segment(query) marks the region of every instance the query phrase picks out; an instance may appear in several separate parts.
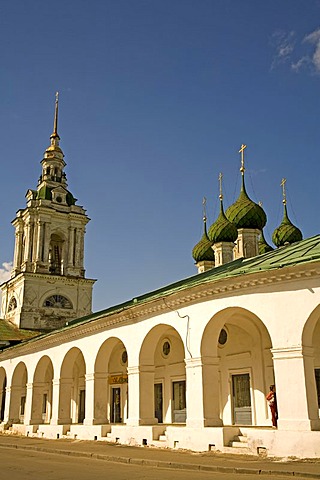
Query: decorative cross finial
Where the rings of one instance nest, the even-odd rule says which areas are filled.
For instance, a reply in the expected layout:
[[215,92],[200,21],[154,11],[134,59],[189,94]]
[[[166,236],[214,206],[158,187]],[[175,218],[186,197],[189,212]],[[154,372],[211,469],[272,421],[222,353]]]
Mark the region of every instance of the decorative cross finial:
[[219,173],[219,198],[222,202],[223,198],[222,187],[222,182],[223,174],[221,173]]
[[239,152],[240,154],[241,152],[241,165],[240,172],[241,172],[243,176],[245,171],[244,162],[244,151],[247,147],[247,145],[242,144],[240,149]]
[[286,197],[286,190],[285,188],[286,180],[284,177],[281,182],[280,186],[282,186],[283,199],[282,201],[285,206],[287,202]]
[[207,201],[206,197],[203,197],[202,203],[203,207],[203,220],[205,223],[207,219],[206,210],[206,205]]

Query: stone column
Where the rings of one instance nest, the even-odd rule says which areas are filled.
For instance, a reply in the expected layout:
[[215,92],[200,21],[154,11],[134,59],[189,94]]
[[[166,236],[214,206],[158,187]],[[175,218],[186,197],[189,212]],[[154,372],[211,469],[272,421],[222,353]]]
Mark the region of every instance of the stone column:
[[73,266],[74,260],[73,256],[74,252],[74,229],[73,227],[69,227],[68,230],[68,268],[72,268]]
[[298,346],[297,347],[277,348],[272,349],[277,397],[278,413],[279,417],[278,422],[278,430],[284,430],[307,431],[320,429],[320,425],[315,386],[313,358],[313,349],[304,347]]
[[151,424],[155,424],[159,421],[155,418],[154,411],[154,366],[137,366],[133,367],[128,367],[128,385],[129,411],[128,418],[126,422],[129,425],[134,426]]
[[85,418],[83,422],[84,425],[93,425],[94,421],[94,383],[95,377],[94,373],[87,373],[89,374],[85,374]]
[[214,357],[205,357],[201,358],[194,358],[186,360],[186,372],[187,394],[186,402],[187,404],[187,416],[186,423],[188,427],[221,426],[222,422],[220,415],[219,388],[219,359]]
[[37,233],[37,245],[36,258],[36,262],[40,262],[42,261],[42,257],[43,239],[43,222],[39,220],[38,219],[37,226],[38,224]]
[[19,223],[16,229],[15,236],[15,240],[14,261],[14,267],[15,273],[19,273],[21,268],[22,258],[22,254],[23,234],[23,224],[19,222]]
[[43,399],[44,391],[47,384],[44,382],[34,382],[33,384],[32,399],[32,406],[30,424],[39,424],[43,423],[42,415]]
[[31,243],[30,238],[30,224],[26,224],[25,227],[24,231],[25,233],[25,242],[24,257],[23,262],[26,266],[26,270],[28,267],[27,267],[29,260],[30,262],[30,247]]
[[75,229],[74,244],[74,250],[75,254],[74,263],[75,268],[80,268],[80,250],[81,246],[80,241],[79,229]]
[[108,418],[109,406],[110,402],[109,397],[110,386],[109,385],[109,377],[107,372],[96,372],[94,375],[94,404],[93,411],[94,409],[93,424],[103,424],[110,423],[110,419]]
[[[141,365],[140,368],[139,382],[140,410],[140,425],[157,424],[159,419],[155,418],[154,395],[154,365]],[[129,403],[131,396],[131,391],[129,391]]]
[[57,379],[53,379],[52,382],[52,389],[51,410],[51,417],[50,424],[54,425],[58,425],[59,423],[59,411],[60,391],[60,380],[59,378]]
[[31,423],[32,404],[33,390],[33,383],[27,383],[26,386],[26,398],[24,416],[24,425],[30,425]]
[[10,411],[11,397],[11,393],[12,389],[11,385],[10,385],[5,388],[5,396],[6,394],[5,401],[5,405],[3,422],[4,424],[8,424],[10,421]]
[[128,417],[126,423],[131,426],[138,426],[140,423],[140,412],[139,405],[140,401],[139,384],[139,366],[133,367],[128,367],[127,372],[128,370],[128,384],[129,400]]

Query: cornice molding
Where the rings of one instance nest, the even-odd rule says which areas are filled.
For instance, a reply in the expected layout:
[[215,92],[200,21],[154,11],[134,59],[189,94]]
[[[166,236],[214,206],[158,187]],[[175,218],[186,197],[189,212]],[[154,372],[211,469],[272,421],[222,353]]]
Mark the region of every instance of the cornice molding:
[[[262,272],[258,272],[209,281],[183,289],[177,292],[169,292],[160,297],[124,307],[119,311],[112,312],[105,314],[92,314],[92,318],[87,319],[84,323],[70,324],[66,329],[50,333],[44,337],[36,338],[11,348],[0,353],[0,361],[50,348],[106,330],[122,325],[143,321],[146,317],[176,310],[177,308],[186,307],[204,300],[210,300],[232,294],[237,295],[258,287],[257,293],[264,287],[270,287],[274,284],[289,283],[299,280],[308,280],[312,278],[320,278],[320,261],[307,264],[297,265]],[[94,282],[94,280],[78,279],[84,282]],[[48,279],[53,278],[48,275]]]

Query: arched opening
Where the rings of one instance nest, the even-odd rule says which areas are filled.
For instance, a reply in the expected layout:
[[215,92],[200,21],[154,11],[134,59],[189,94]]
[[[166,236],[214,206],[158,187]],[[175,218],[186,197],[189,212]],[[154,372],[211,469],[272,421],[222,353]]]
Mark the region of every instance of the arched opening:
[[207,325],[204,332],[201,345],[201,351],[203,367],[203,390],[205,425],[216,425],[218,418],[223,425],[270,425],[269,414],[265,398],[269,385],[274,383],[273,361],[271,351],[271,340],[268,332],[261,320],[252,313],[242,308],[227,308],[214,316]]
[[31,424],[46,424],[50,423],[52,411],[52,391],[53,369],[52,360],[47,356],[42,357],[38,363],[34,374],[33,385],[32,407],[31,414]]
[[26,386],[28,379],[26,365],[21,361],[16,367],[12,376],[11,391],[10,401],[9,420],[12,423],[23,423],[24,421],[27,391]]
[[51,236],[49,248],[49,273],[56,275],[63,275],[63,255],[64,239],[60,235],[56,234],[52,234]]
[[16,309],[17,307],[17,302],[15,297],[13,296],[10,300],[9,304],[8,305],[8,312],[10,312]]
[[147,335],[144,340],[141,348],[139,360],[140,372],[140,418],[144,419],[153,418],[154,423],[186,423],[186,386],[185,353],[183,342],[178,332],[172,327],[168,325],[162,324],[153,328]]
[[320,304],[310,315],[305,324],[302,335],[303,354],[305,378],[306,396],[308,415],[311,421],[312,428],[317,430],[320,429]]
[[86,368],[84,358],[82,353],[78,348],[74,347],[66,354],[61,367],[60,381],[59,398],[59,423],[63,424],[78,423],[83,423],[85,416],[85,380]]
[[117,338],[112,337],[105,341],[100,348],[97,355],[95,363],[94,404],[94,423],[98,424],[109,423],[124,423],[128,417],[128,376],[127,372],[128,362],[128,358],[126,349],[122,341]]
[[73,307],[71,301],[66,298],[65,296],[59,294],[55,294],[46,298],[43,304],[44,307],[64,309],[72,309]]
[[6,395],[6,390],[7,380],[6,373],[3,367],[1,367],[0,370],[0,421],[1,423],[4,419],[5,407]]

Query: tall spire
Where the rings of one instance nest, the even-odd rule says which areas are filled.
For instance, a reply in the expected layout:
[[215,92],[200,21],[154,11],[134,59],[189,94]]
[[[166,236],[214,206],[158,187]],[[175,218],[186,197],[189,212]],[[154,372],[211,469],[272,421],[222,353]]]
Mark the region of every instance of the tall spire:
[[56,92],[55,106],[54,119],[53,132],[50,137],[51,141],[51,145],[55,145],[58,146],[60,138],[58,134],[58,108],[59,98],[59,94],[60,93]]

